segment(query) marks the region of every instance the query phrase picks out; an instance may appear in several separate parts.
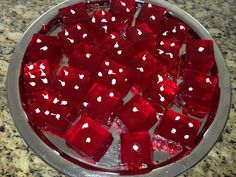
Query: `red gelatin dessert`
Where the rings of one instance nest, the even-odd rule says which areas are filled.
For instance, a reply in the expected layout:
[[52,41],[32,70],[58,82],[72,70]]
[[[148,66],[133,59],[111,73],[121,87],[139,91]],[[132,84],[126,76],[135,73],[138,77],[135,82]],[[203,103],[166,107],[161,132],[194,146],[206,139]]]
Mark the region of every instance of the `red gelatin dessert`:
[[71,100],[66,99],[61,96],[57,94],[52,95],[48,96],[45,93],[45,102],[38,102],[29,105],[28,114],[30,116],[30,120],[39,128],[50,132],[59,136],[63,137],[68,128],[76,119],[78,115],[77,114],[77,110],[75,106]]
[[196,40],[190,39],[187,41],[186,48],[186,61],[184,66],[187,68],[195,70],[208,74],[212,69],[215,64],[215,58],[214,54],[213,41],[211,40]]
[[120,106],[122,102],[120,93],[115,91],[112,89],[106,87],[99,84],[95,83],[89,91],[82,105],[81,109],[82,114],[90,116],[92,118],[101,124],[108,127],[112,125],[113,120],[111,117],[112,113]]
[[76,4],[74,5],[68,6],[64,8],[59,9],[59,17],[63,28],[66,29],[76,25],[76,24],[81,23],[87,23],[89,18],[89,16],[87,12],[86,13],[86,8],[85,4],[81,2],[81,3]]
[[66,138],[66,143],[79,154],[82,156],[84,156],[94,160],[96,162],[100,160],[107,151],[111,144],[112,144],[113,140],[112,134],[107,130],[103,128],[93,120],[90,117],[82,116],[80,120],[68,130],[65,136]]
[[107,36],[105,40],[101,43],[101,47],[104,51],[105,54],[106,52],[106,57],[107,57],[119,63],[127,65],[128,62],[133,52],[133,47],[132,43],[118,35],[117,33],[112,33],[108,36]]
[[130,63],[130,67],[132,67],[134,71],[136,81],[135,79],[135,81],[137,85],[141,88],[145,88],[146,87],[148,83],[150,83],[154,75],[157,71],[162,69],[162,67],[161,63],[157,61],[155,57],[149,52],[146,50],[139,52],[132,57],[129,62]]
[[128,28],[127,31],[127,39],[133,43],[135,48],[139,50],[145,50],[145,49],[150,51],[150,52],[154,51],[156,43],[155,36],[150,28],[147,24],[148,23],[144,23]]
[[98,47],[81,43],[83,44],[78,45],[74,51],[72,56],[68,61],[69,66],[78,68],[92,72],[96,71],[97,70],[97,66],[100,64],[103,59],[104,55],[104,52],[99,48]]
[[[57,136],[71,148],[78,153],[79,157],[73,157],[64,148],[58,147],[63,155],[70,156],[72,162],[78,164],[82,163],[100,170],[118,171],[122,176],[132,172],[139,174],[178,160],[184,155],[189,154],[199,142],[213,119],[217,104],[219,93],[217,72],[214,53],[213,40],[202,40],[188,25],[160,6],[144,2],[143,4],[132,0],[111,0],[110,4],[106,1],[80,3],[61,8],[58,15],[47,24],[43,24],[43,28],[40,32],[33,35],[24,57],[20,79],[20,89],[23,108],[28,116],[29,123],[43,141],[52,137]],[[62,30],[56,36],[52,36],[58,29]],[[163,161],[163,154],[167,156]],[[109,5],[109,8],[102,8]]]
[[42,60],[47,59],[50,64],[51,68],[51,70],[56,71],[57,70],[62,58],[62,53],[60,49],[60,44],[58,39],[54,36],[50,36],[36,33],[37,34],[34,34],[29,45],[28,46],[26,54],[26,56],[30,62],[35,62],[39,60]]
[[92,84],[91,81],[90,73],[89,73],[86,71],[81,70],[64,66],[60,71],[57,76],[57,77],[53,84],[53,88],[55,88],[55,90],[61,93],[64,97],[72,100],[77,103],[79,103],[84,99],[90,88]]
[[132,20],[136,9],[135,4],[135,0],[111,0],[110,5],[110,12],[114,15],[122,20]]
[[200,118],[204,117],[209,113],[212,103],[212,101],[216,92],[216,88],[218,81],[217,77],[213,76],[210,76],[203,73],[191,70],[184,70],[183,79],[183,81],[180,86],[179,103],[183,108],[183,111],[186,113],[191,114]]
[[176,112],[171,110],[168,110],[164,116],[160,123],[157,127],[155,131],[155,134],[160,135],[168,139],[175,141],[176,143],[180,143],[181,145],[186,146],[192,147],[195,145],[194,143],[201,125],[201,122],[198,120],[187,116]]
[[124,133],[120,135],[121,141],[121,162],[125,164],[127,164],[126,163],[135,167],[133,164],[138,164],[136,165],[145,164],[149,165],[152,164],[153,158],[153,152],[150,135],[149,136],[149,132],[134,132],[132,133]]
[[78,23],[78,24],[72,27],[66,29],[58,33],[58,37],[60,41],[60,44],[64,51],[66,55],[70,57],[71,55],[75,49],[80,43],[89,44],[93,42],[93,39],[91,35],[85,27],[80,23]]
[[107,87],[111,88],[118,92],[122,93],[122,95],[126,95],[131,87],[132,83],[132,74],[130,68],[126,67],[128,66],[121,65],[113,61],[106,59],[105,59],[98,68],[96,74],[94,75],[94,79],[95,81],[104,85]]
[[167,11],[166,9],[160,6],[145,2],[142,7],[136,20],[136,24],[138,24],[147,23],[149,27],[150,27],[154,34],[158,35],[161,29],[162,24],[165,23],[165,19],[166,21],[165,15]]
[[179,86],[174,82],[165,76],[164,74],[158,73],[154,78],[151,83],[143,92],[143,96],[148,99],[155,104],[157,104],[162,106],[165,108],[170,107],[173,102],[175,98],[179,91]]
[[49,60],[40,60],[36,62],[31,64],[26,64],[24,67],[24,71],[23,76],[24,80],[24,84],[27,97],[29,98],[33,95],[50,87],[51,79],[50,67],[48,61]]
[[152,104],[145,99],[138,95],[136,95],[127,103],[122,107],[120,109],[117,114],[117,116],[125,125],[130,132],[146,131],[150,129],[157,121],[158,110],[159,111],[163,111],[161,108],[155,109]]

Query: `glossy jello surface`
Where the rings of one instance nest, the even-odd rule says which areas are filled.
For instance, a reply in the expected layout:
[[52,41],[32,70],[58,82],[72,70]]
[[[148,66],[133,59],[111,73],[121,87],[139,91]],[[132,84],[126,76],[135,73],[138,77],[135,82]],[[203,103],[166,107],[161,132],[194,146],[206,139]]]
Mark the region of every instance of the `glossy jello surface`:
[[41,31],[33,35],[26,51],[21,70],[20,85],[22,104],[28,117],[29,123],[43,141],[65,158],[79,165],[98,170],[121,172],[125,174],[131,171],[139,173],[171,163],[189,154],[200,142],[204,133],[212,122],[217,108],[219,93],[217,71],[215,64],[213,41],[200,39],[196,33],[185,23],[164,8],[150,3],[138,3],[132,0],[113,0],[104,8],[95,3],[91,4],[80,3],[60,9],[57,17],[48,24],[44,25]]

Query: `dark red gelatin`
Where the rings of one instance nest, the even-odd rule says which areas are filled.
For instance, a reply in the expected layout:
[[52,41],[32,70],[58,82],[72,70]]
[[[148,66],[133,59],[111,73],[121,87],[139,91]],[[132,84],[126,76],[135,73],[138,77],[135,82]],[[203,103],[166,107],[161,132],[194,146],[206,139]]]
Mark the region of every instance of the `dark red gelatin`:
[[113,89],[118,92],[122,93],[122,95],[126,95],[131,87],[132,85],[132,74],[130,68],[126,67],[128,66],[121,65],[113,61],[106,59],[105,59],[98,68],[97,71],[94,76],[94,80],[108,87]]
[[117,114],[117,116],[125,125],[130,132],[146,131],[150,129],[157,121],[157,116],[160,110],[163,111],[161,108],[155,109],[152,104],[145,99],[138,95],[136,95],[127,103],[122,107],[120,109]]
[[81,70],[64,66],[60,71],[57,76],[53,84],[53,89],[61,93],[64,97],[72,100],[77,103],[80,103],[85,97],[92,84],[91,81],[90,73],[89,73],[86,71]]
[[164,116],[160,123],[157,127],[155,131],[155,134],[160,135],[168,139],[175,141],[176,143],[180,143],[181,145],[186,146],[192,147],[195,145],[194,142],[196,138],[201,125],[201,122],[198,120],[176,112],[171,110],[168,110]]
[[106,87],[99,84],[95,83],[89,91],[82,105],[81,109],[82,114],[88,115],[99,123],[108,127],[112,125],[113,120],[111,117],[112,114],[122,102],[120,93],[115,91],[112,89]]
[[85,4],[81,2],[81,3],[76,4],[74,5],[68,6],[64,8],[59,9],[59,17],[63,28],[66,29],[71,27],[74,26],[80,22],[81,23],[87,23],[89,18],[89,16],[87,12],[86,13],[86,8]]
[[165,15],[167,11],[166,9],[160,6],[145,2],[142,7],[140,12],[136,20],[136,24],[138,24],[147,23],[153,32],[155,34],[159,34],[160,31],[162,26],[165,21],[166,20]]
[[149,136],[149,132],[135,132],[133,133],[123,133],[120,135],[121,141],[121,162],[135,168],[135,164],[136,164],[138,168],[140,164],[145,164],[149,165],[152,164],[153,158],[153,152],[150,135]]
[[104,155],[107,151],[111,144],[112,144],[113,140],[112,134],[107,130],[103,128],[93,120],[90,117],[82,116],[80,120],[74,125],[69,129],[65,136],[66,138],[66,143],[79,154],[86,157],[93,159],[95,161],[99,161]]

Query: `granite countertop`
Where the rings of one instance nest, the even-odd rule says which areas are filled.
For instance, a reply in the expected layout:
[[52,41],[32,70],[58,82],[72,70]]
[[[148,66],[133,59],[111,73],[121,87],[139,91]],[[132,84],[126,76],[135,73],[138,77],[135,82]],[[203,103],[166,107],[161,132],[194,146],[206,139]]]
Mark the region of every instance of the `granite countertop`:
[[[23,33],[36,18],[51,7],[63,0],[33,0],[29,1],[23,0],[0,0],[0,58],[0,176],[8,177],[13,176],[25,177],[26,176],[65,176],[49,166],[34,154],[24,143],[14,125],[7,107],[6,90],[5,86],[7,73],[8,63],[16,45]],[[225,58],[231,75],[232,87],[232,100],[231,109],[228,122],[222,136],[219,141],[205,158],[193,168],[180,176],[199,177],[212,176],[216,177],[227,176],[236,176],[236,90],[236,17],[236,0],[198,0],[194,1],[174,0],[170,1],[189,13],[202,23],[211,34],[220,48]]]

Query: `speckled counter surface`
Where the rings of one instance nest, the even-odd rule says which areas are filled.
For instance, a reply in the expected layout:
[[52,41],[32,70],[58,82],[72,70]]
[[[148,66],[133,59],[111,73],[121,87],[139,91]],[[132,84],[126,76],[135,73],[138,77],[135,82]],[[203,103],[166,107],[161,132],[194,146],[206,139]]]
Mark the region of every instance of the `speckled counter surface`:
[[[8,63],[16,45],[23,33],[36,18],[51,7],[63,0],[33,0],[29,1],[25,0],[1,0],[0,3],[0,85],[0,176],[17,176],[21,177],[30,176],[63,176],[61,173],[51,168],[41,160],[25,145],[20,137],[18,132],[14,126],[7,107],[6,90],[5,84],[7,73]],[[174,0],[170,0],[175,4],[192,15],[204,25],[211,34],[220,48],[226,60],[231,75],[232,87],[232,104],[228,122],[225,131],[219,141],[206,157],[198,164],[190,170],[181,175],[183,176],[198,177],[215,176],[213,177],[229,176],[231,177],[236,176],[236,51],[236,0],[198,0],[194,1]]]

